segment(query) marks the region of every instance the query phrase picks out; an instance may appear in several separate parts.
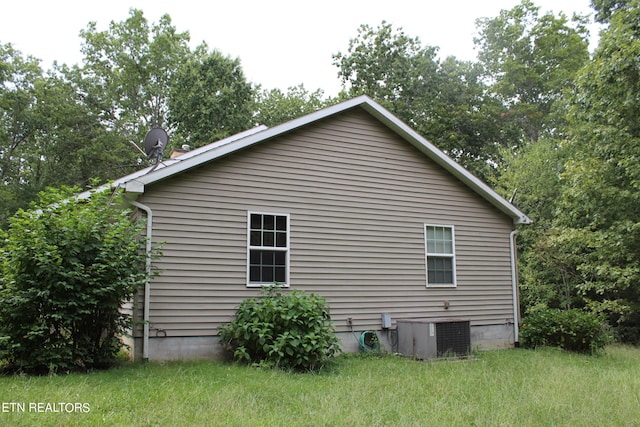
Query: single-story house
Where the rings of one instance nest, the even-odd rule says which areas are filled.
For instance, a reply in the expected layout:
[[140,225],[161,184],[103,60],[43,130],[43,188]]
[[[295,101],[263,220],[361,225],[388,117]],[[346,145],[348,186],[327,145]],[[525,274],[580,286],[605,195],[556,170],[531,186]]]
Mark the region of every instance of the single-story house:
[[135,357],[153,360],[215,358],[223,353],[217,338],[217,326],[232,319],[241,300],[258,295],[261,286],[277,283],[284,287],[316,293],[326,298],[338,334],[346,351],[359,349],[355,333],[365,330],[379,331],[383,344],[390,350],[390,335],[382,330],[383,325],[393,331],[398,319],[433,318],[469,319],[471,347],[483,349],[512,347],[518,340],[518,296],[515,257],[515,224],[529,224],[531,219],[369,97],[361,96],[271,128],[260,126],[164,161],[159,167],[143,170],[115,181],[114,185],[124,190],[126,200],[148,218],[147,233],[154,245],[163,242],[161,258],[152,262],[158,272],[137,299],[135,318],[143,327],[136,328],[133,341]]

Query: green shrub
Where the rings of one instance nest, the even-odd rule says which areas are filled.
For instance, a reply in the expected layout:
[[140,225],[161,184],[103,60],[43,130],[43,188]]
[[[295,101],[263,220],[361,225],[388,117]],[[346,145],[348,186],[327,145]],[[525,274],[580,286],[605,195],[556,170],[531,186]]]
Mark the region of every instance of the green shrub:
[[130,322],[129,316],[122,312],[121,307],[146,280],[145,265],[144,240],[140,239],[140,226],[131,221],[130,213],[112,205],[113,194],[96,192],[88,201],[72,199],[73,189],[61,191],[51,190],[40,195],[40,205],[33,204],[31,210],[17,212],[12,219],[7,233],[3,232],[0,241],[0,355],[13,369],[25,372],[44,373],[84,370],[109,366],[115,360],[122,345],[120,336],[126,332]]
[[219,327],[221,342],[233,355],[233,359],[237,361],[271,367],[278,367],[300,371],[313,371],[322,368],[339,350],[339,342],[329,315],[329,309],[324,298],[314,294],[296,290],[285,295],[280,288],[274,286],[263,289],[260,296],[244,300],[240,305],[232,322]]
[[559,347],[565,350],[582,353],[593,353],[602,348],[610,341],[610,336],[607,330],[606,323],[595,314],[578,309],[563,310],[555,309],[543,309],[535,312],[524,318],[520,331],[520,341],[524,347],[533,348],[541,346],[548,346]]

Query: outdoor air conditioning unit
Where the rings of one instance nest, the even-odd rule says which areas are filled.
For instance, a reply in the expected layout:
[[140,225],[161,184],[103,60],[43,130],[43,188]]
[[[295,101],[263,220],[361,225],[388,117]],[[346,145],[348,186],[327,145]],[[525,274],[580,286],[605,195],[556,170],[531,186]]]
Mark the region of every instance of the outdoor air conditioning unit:
[[397,319],[398,352],[403,355],[422,360],[434,359],[439,357],[460,356],[465,356],[470,354],[471,347],[470,342],[470,321],[461,319],[431,318],[420,318],[416,319]]

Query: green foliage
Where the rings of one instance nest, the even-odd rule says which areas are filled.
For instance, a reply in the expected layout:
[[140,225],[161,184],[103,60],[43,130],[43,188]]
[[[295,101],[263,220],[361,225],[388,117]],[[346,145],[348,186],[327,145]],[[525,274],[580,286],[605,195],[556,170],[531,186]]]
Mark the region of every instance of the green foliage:
[[122,312],[123,305],[146,280],[144,241],[139,239],[141,226],[132,222],[129,212],[113,205],[113,196],[107,192],[95,193],[87,200],[72,199],[72,190],[58,191],[50,190],[40,195],[40,205],[33,204],[30,211],[20,210],[12,217],[8,233],[3,233],[0,254],[2,277],[0,284],[0,355],[18,370],[30,372],[57,372],[105,367],[114,361],[122,345],[120,339],[129,326],[129,316]]
[[35,101],[34,88],[35,82],[41,78],[42,72],[36,60],[32,58],[23,58],[20,52],[15,50],[10,44],[0,45],[0,207],[0,226],[4,225],[10,216],[17,208],[26,206],[23,195],[24,174],[23,161],[25,148],[36,134],[41,120],[32,108]]
[[513,197],[513,203],[533,219],[533,224],[521,228],[518,237],[519,269],[520,275],[520,300],[523,312],[540,308],[570,308],[581,305],[582,298],[577,295],[575,266],[572,262],[576,259],[572,253],[560,249],[559,245],[563,242],[566,236],[559,233],[552,227],[558,214],[559,200],[563,190],[561,175],[571,154],[565,142],[550,138],[543,138],[535,143],[526,144],[515,152],[509,152],[504,155],[506,166],[496,183],[497,190],[508,198]]
[[309,92],[302,84],[297,86],[291,87],[284,93],[280,89],[264,90],[257,92],[256,111],[257,109],[256,118],[257,123],[269,126],[274,126],[318,110],[332,103],[332,101],[323,99],[324,92],[319,89],[313,92]]
[[[605,11],[607,26],[601,34],[600,43],[591,61],[581,60],[584,32],[580,18],[570,25],[564,17],[538,16],[538,8],[528,1],[494,19],[483,21],[484,41],[480,57],[496,79],[493,89],[515,108],[524,103],[543,115],[522,121],[540,136],[535,143],[528,143],[510,158],[509,165],[499,180],[505,196],[518,187],[517,203],[534,221],[534,225],[520,234],[520,264],[523,311],[533,312],[541,308],[583,308],[603,316],[614,329],[619,339],[628,342],[640,342],[640,245],[640,170],[637,159],[640,155],[640,129],[637,118],[640,114],[640,105],[637,95],[640,73],[635,59],[640,55],[640,10],[637,1],[622,2],[605,0],[593,2]],[[554,63],[572,52],[572,60]],[[563,35],[565,43],[552,42]],[[572,88],[571,95],[562,88]]]
[[547,245],[558,260],[566,256],[564,264],[571,273],[573,284],[584,305],[595,312],[604,314],[623,340],[640,343],[640,325],[637,320],[640,309],[640,179],[640,127],[637,118],[640,114],[640,102],[637,97],[640,74],[636,59],[640,53],[640,7],[618,8],[609,19],[609,27],[601,33],[600,45],[594,54],[594,60],[578,74],[570,111],[572,123],[568,148],[573,154],[561,176],[563,186],[557,205],[557,212]]
[[279,287],[274,286],[263,289],[261,296],[247,299],[240,304],[234,319],[231,323],[220,326],[219,331],[221,342],[228,350],[233,351],[233,358],[237,361],[300,371],[315,371],[326,365],[339,350],[339,343],[329,315],[329,309],[323,297],[295,290],[288,294],[283,294]]
[[537,140],[544,135],[557,135],[565,125],[565,116],[561,108],[564,92],[572,87],[575,74],[589,60],[587,22],[586,17],[574,16],[571,23],[563,13],[556,17],[551,12],[540,16],[538,7],[528,0],[524,0],[510,10],[502,10],[497,17],[480,19],[476,21],[480,35],[474,40],[479,51],[478,56],[486,71],[493,92],[504,104],[506,111],[503,115],[504,119],[520,130],[520,143]]
[[131,9],[128,18],[121,22],[111,22],[107,31],[98,31],[96,22],[90,22],[85,30],[81,31],[83,41],[84,66],[68,73],[70,79],[74,81],[85,95],[85,100],[108,127],[114,129],[127,140],[141,141],[148,130],[153,126],[165,127],[167,123],[169,89],[172,85],[176,70],[191,54],[188,44],[190,37],[188,32],[178,33],[171,23],[171,18],[167,15],[163,15],[158,23],[149,24],[141,10]]
[[112,131],[105,128],[97,115],[92,113],[87,100],[75,84],[56,73],[43,74],[35,58],[25,58],[10,45],[0,46],[0,150],[0,227],[5,227],[10,216],[19,208],[26,208],[30,202],[36,199],[38,193],[49,186],[71,185],[88,186],[92,178],[98,178],[103,181],[133,170],[132,149],[127,143],[117,144],[123,140]]
[[631,8],[638,5],[633,3],[636,0],[591,0],[591,5],[597,12],[595,19],[597,22],[604,23],[608,22],[614,12],[619,9],[623,9],[629,7]]
[[175,80],[169,90],[170,123],[176,128],[176,135],[194,147],[199,147],[250,128],[252,126],[254,89],[244,76],[239,59],[225,56],[216,50],[210,53],[199,52],[183,63],[176,71]]
[[555,309],[544,309],[533,312],[523,319],[520,331],[520,340],[524,347],[534,348],[542,346],[548,346],[559,347],[565,350],[582,353],[593,353],[601,349],[611,340],[605,322],[595,314],[578,309],[563,310]]

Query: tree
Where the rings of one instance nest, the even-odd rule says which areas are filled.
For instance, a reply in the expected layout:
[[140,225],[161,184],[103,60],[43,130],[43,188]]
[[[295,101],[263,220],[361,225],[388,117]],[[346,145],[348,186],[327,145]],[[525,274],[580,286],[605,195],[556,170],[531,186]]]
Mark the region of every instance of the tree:
[[504,157],[506,166],[494,183],[497,190],[508,199],[512,199],[514,204],[533,220],[533,224],[521,228],[518,243],[521,302],[522,313],[526,313],[542,308],[570,308],[581,303],[576,290],[574,255],[558,250],[563,237],[553,228],[557,212],[563,185],[561,175],[565,170],[565,165],[571,156],[566,143],[549,138],[544,138],[533,144],[527,144],[516,151],[505,149]]
[[562,12],[557,18],[551,12],[540,16],[538,7],[528,0],[523,0],[521,4],[510,10],[502,10],[498,17],[478,19],[476,24],[480,34],[474,40],[479,51],[478,58],[484,67],[492,91],[504,105],[505,111],[503,116],[520,129],[519,143],[534,142],[544,135],[559,137],[565,126],[565,114],[561,102],[564,92],[572,87],[575,74],[589,59],[586,21],[585,17],[574,15],[571,22]]
[[375,99],[445,152],[478,175],[485,178],[491,173],[489,165],[496,162],[496,148],[506,142],[499,115],[501,106],[486,96],[486,88],[481,79],[482,75],[474,64],[450,58],[441,63],[437,58],[437,47],[423,46],[418,38],[409,37],[400,29],[394,31],[390,24],[384,22],[376,29],[366,25],[359,27],[357,38],[350,40],[347,54],[339,53],[334,56],[334,63],[340,70],[338,74],[348,95],[367,94]]
[[394,112],[415,127],[423,121],[421,117],[422,110],[414,107],[424,98],[435,98],[438,82],[433,79],[437,77],[438,62],[436,58],[437,48],[431,46],[423,47],[419,39],[410,37],[400,28],[395,33],[390,23],[383,22],[375,29],[366,24],[361,26],[355,39],[350,40],[347,55],[339,52],[333,56],[335,66],[339,67],[338,75],[344,86],[351,95],[367,94],[387,106],[394,107]]
[[84,103],[81,95],[77,93],[75,85],[57,74],[51,73],[38,83],[35,88],[35,96],[36,102],[34,110],[43,119],[38,138],[34,141],[36,150],[31,156],[32,184],[34,196],[49,186],[74,185],[86,188],[95,178],[102,182],[130,172],[137,164],[133,161],[129,162],[131,147],[123,144],[117,146],[112,142],[119,139],[115,132],[105,129],[98,116]]
[[0,357],[21,372],[50,373],[101,368],[111,365],[122,346],[120,339],[130,325],[130,316],[123,311],[123,304],[132,298],[134,291],[146,282],[144,239],[140,239],[141,225],[132,221],[130,213],[113,203],[113,193],[96,191],[88,201],[70,198],[77,189],[60,190],[51,190],[40,195],[40,202],[32,205],[29,211],[20,210],[12,217],[8,233],[2,233],[0,244],[0,307]]
[[[95,115],[89,111],[73,85],[52,71],[45,75],[34,58],[25,58],[10,45],[0,46],[0,67],[3,71],[0,86],[0,197],[0,227],[5,225],[10,215],[19,208],[24,208],[47,186],[70,185],[88,185],[92,178],[106,179],[122,172],[120,158],[122,152],[115,149],[107,150],[109,135],[104,129]],[[130,148],[125,146],[128,155]]]
[[264,90],[257,92],[256,109],[256,119],[257,123],[269,126],[274,126],[318,110],[332,103],[332,101],[323,99],[324,92],[319,89],[313,92],[309,92],[302,84],[297,86],[291,87],[284,93],[280,89]]
[[576,92],[571,105],[571,150],[575,153],[562,176],[564,184],[555,226],[563,239],[560,250],[575,254],[574,267],[579,276],[578,289],[588,306],[595,311],[606,313],[624,340],[640,343],[640,165],[637,160],[640,156],[640,101],[637,96],[640,71],[636,59],[640,54],[640,5],[636,1],[611,13],[608,27],[603,31],[593,61],[582,70],[576,81]]
[[27,169],[24,163],[23,149],[36,134],[40,124],[40,120],[34,112],[33,107],[36,101],[34,90],[37,80],[42,78],[42,71],[39,66],[38,61],[31,57],[25,58],[9,44],[0,45],[0,204],[2,208],[0,215],[0,224],[4,224],[10,214],[19,207],[27,205],[21,196],[23,179]]
[[379,102],[416,130],[420,131],[424,136],[429,137],[424,131],[424,127],[432,117],[429,100],[435,100],[439,91],[440,76],[438,72],[437,48],[432,46],[423,47],[420,40],[409,36],[400,28],[394,30],[391,24],[384,21],[376,29],[366,24],[359,27],[357,37],[351,40],[346,54],[339,52],[333,56],[335,66],[339,68],[338,75],[346,92],[343,96],[369,95]]
[[129,145],[128,141],[141,142],[147,131],[154,127],[167,127],[169,89],[173,84],[176,71],[192,54],[187,44],[190,38],[188,32],[178,33],[171,23],[171,18],[167,15],[163,15],[158,23],[150,26],[141,10],[130,9],[129,18],[122,22],[111,22],[107,31],[98,31],[95,22],[90,22],[85,30],[81,31],[81,37],[85,38],[81,49],[84,56],[84,66],[65,70],[68,78],[76,83],[80,91],[84,96],[84,101],[100,118],[106,127],[119,136],[112,144]]
[[595,18],[597,22],[604,23],[608,22],[611,16],[616,10],[625,8],[629,6],[632,8],[633,0],[591,0],[591,4],[593,8],[597,11],[596,17]]
[[431,117],[422,125],[421,130],[428,139],[459,163],[477,176],[488,181],[495,175],[497,167],[504,162],[502,155],[504,147],[510,147],[515,137],[514,130],[506,125],[501,115],[503,108],[500,102],[490,95],[483,81],[482,67],[476,63],[457,60],[453,57],[449,57],[439,63],[439,81],[438,92],[435,99],[425,100],[432,110]]
[[254,89],[244,76],[239,59],[232,59],[215,50],[210,53],[200,52],[180,66],[171,87],[169,102],[169,122],[175,127],[177,135],[195,148],[218,140],[251,127],[253,123],[253,111]]

